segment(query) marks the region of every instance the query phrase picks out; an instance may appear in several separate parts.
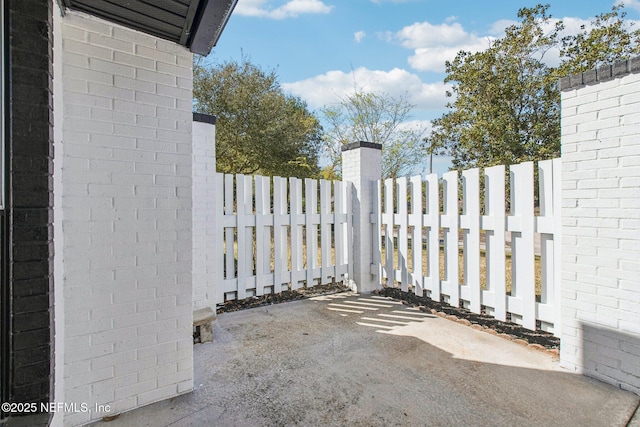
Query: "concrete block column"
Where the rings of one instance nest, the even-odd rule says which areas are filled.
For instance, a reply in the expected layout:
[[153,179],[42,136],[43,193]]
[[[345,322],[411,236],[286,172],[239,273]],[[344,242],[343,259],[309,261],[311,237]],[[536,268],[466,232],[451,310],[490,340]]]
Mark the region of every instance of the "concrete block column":
[[375,181],[381,179],[381,144],[359,141],[342,147],[342,165],[343,181],[353,182],[353,281],[358,292],[363,293],[371,292],[380,287],[378,276],[371,274],[371,266],[373,262],[373,225],[370,219],[376,208],[373,204],[375,187]]

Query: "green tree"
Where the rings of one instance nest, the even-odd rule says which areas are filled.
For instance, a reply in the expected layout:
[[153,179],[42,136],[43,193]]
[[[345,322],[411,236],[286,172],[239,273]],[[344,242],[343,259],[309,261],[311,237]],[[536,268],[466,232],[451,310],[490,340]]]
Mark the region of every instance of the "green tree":
[[[640,31],[632,31],[632,25],[624,21],[623,5],[614,6],[610,12],[599,15],[577,34],[562,37],[564,26],[562,21],[554,20],[548,13],[549,6],[538,5],[533,8],[524,8],[519,11],[520,22],[507,28],[503,37],[494,41],[487,50],[475,53],[460,51],[454,60],[446,63],[447,81],[453,88],[446,95],[453,100],[447,104],[449,110],[434,122],[434,132],[426,140],[428,152],[452,156],[454,168],[486,167],[498,164],[511,164],[531,160],[539,160],[557,157],[560,152],[560,94],[557,88],[557,81],[560,77],[588,70],[603,64],[637,55],[640,36]],[[560,50],[561,64],[555,68],[546,64],[545,55],[552,49]]]
[[564,76],[597,68],[605,64],[609,64],[620,59],[627,59],[640,54],[640,30],[633,30],[634,22],[625,21],[626,14],[623,3],[612,7],[610,12],[599,14],[591,23],[590,28],[582,27],[580,32],[562,37],[561,54],[563,61],[557,71],[557,76]]
[[560,23],[552,33],[545,32],[544,28],[552,25],[551,16],[547,14],[548,6],[539,6],[529,9],[521,9],[518,14],[521,23],[507,27],[504,38],[494,41],[487,50],[475,53],[460,51],[454,60],[446,63],[447,76],[444,82],[452,84],[452,90],[447,92],[447,96],[453,100],[447,104],[449,111],[433,122],[435,129],[427,141],[429,150],[451,156],[454,168],[460,169],[517,163],[529,160],[553,157],[559,155],[560,135],[559,93],[552,75],[553,70],[543,62],[544,55],[557,43],[557,32],[562,28]]
[[325,171],[335,176],[341,175],[341,146],[354,142],[363,141],[382,144],[382,178],[396,177],[410,175],[423,160],[422,136],[425,130],[419,127],[409,128],[406,123],[414,106],[404,96],[394,97],[384,92],[367,92],[356,88],[353,92],[340,99],[339,103],[322,109],[327,128],[324,135],[324,149],[331,162]]
[[229,61],[205,67],[198,60],[194,64],[194,107],[196,111],[217,116],[216,131],[217,172],[306,177],[316,177],[319,172],[318,160],[321,147],[321,127],[317,118],[311,113],[302,99],[284,93],[273,70],[264,70],[245,58],[240,61]]

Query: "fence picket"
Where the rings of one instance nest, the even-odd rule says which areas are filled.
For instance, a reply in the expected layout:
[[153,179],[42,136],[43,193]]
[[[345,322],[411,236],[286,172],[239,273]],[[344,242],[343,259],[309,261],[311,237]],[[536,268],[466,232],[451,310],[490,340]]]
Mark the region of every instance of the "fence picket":
[[412,271],[410,275],[410,280],[414,293],[419,296],[423,296],[424,292],[424,281],[422,265],[423,248],[422,223],[423,216],[422,189],[422,181],[421,176],[415,176],[410,179],[411,195],[411,211],[408,220],[408,225],[413,228],[411,237],[412,241],[411,247],[412,251]]
[[510,166],[511,186],[511,215],[507,217],[507,230],[511,232],[512,283],[511,294],[508,298],[508,311],[517,315],[512,317],[512,320],[518,320],[518,316],[522,317],[522,325],[529,329],[536,329],[535,269],[534,248],[534,228],[533,163],[527,162]]
[[252,272],[253,268],[253,235],[251,227],[255,226],[253,211],[252,202],[253,198],[252,177],[239,174],[236,178],[237,210],[237,236],[238,252],[237,257],[238,261],[237,278],[237,295],[238,299],[244,299],[247,295],[246,290],[256,287],[252,282],[253,276]]
[[440,276],[440,264],[439,260],[440,254],[440,201],[439,180],[437,174],[431,174],[427,176],[426,197],[426,204],[427,212],[422,221],[427,228],[427,245],[428,243],[427,256],[428,263],[427,268],[427,276],[425,279],[425,286],[430,292],[430,297],[436,301],[440,301],[441,297]]
[[331,240],[332,234],[331,229],[331,225],[334,221],[332,210],[332,205],[331,201],[332,197],[331,190],[331,182],[326,180],[320,180],[320,215],[321,247],[321,284],[328,280],[326,279],[332,280],[335,275],[335,269],[331,266],[333,266],[331,254]]
[[315,272],[318,267],[318,226],[319,220],[317,212],[317,180],[305,179],[305,197],[306,235],[306,247],[307,251],[306,260],[307,273],[306,278],[306,284],[309,288],[314,285],[316,276]]
[[554,273],[553,276],[553,290],[549,292],[553,300],[553,324],[553,331],[555,335],[559,336],[562,329],[561,302],[561,289],[562,271],[561,267],[562,257],[562,217],[561,213],[562,199],[562,195],[561,191],[562,185],[562,162],[560,158],[552,159],[553,199],[553,255],[552,260]]
[[223,224],[224,228],[225,248],[226,253],[225,260],[225,279],[223,287],[225,292],[237,292],[237,284],[235,258],[235,239],[234,232],[237,225],[237,220],[234,211],[234,175],[225,175],[224,178],[224,206],[225,220]]
[[255,265],[256,287],[255,292],[257,297],[263,295],[265,287],[272,285],[273,281],[266,278],[271,276],[270,258],[271,250],[271,243],[270,232],[266,229],[273,225],[273,216],[271,215],[270,200],[270,179],[266,177],[255,176],[255,185],[256,195],[255,199],[256,205],[256,215],[255,219],[256,225],[255,230],[256,242]]
[[479,313],[481,309],[480,257],[480,201],[479,194],[480,190],[479,181],[479,169],[475,168],[463,172],[462,177],[463,198],[462,213],[460,220],[460,228],[464,230],[463,241],[464,271],[464,284],[461,288],[461,298],[469,303],[469,308],[474,312]]
[[394,224],[398,225],[397,237],[398,265],[399,269],[396,278],[400,282],[402,291],[407,291],[409,282],[408,277],[408,220],[407,180],[404,176],[396,180],[397,209],[398,213],[394,216]]
[[541,322],[541,328],[548,331],[559,332],[560,319],[559,306],[556,302],[560,297],[559,292],[560,270],[559,245],[560,237],[558,231],[561,225],[559,208],[560,204],[559,193],[556,189],[559,182],[559,159],[543,161],[538,163],[540,212],[536,220],[536,230],[540,235],[541,283],[541,296],[540,301],[537,305],[537,317]]
[[342,241],[346,244],[345,249],[345,258],[347,274],[348,279],[351,280],[354,276],[353,262],[350,262],[353,249],[353,217],[352,213],[353,203],[353,197],[354,187],[352,183],[348,182],[342,182],[341,184],[343,187],[345,196],[346,204],[344,205],[345,209],[346,223],[346,239]]
[[333,236],[334,242],[334,254],[335,280],[338,280],[339,277],[347,273],[347,269],[343,267],[349,262],[346,258],[346,236],[347,230],[345,230],[346,226],[347,216],[345,213],[346,201],[345,187],[341,181],[333,181],[334,193],[334,232]]
[[291,209],[290,213],[291,217],[290,231],[291,237],[291,282],[292,290],[298,289],[302,286],[302,282],[305,278],[306,274],[304,270],[303,257],[303,240],[302,227],[304,224],[304,217],[302,213],[302,180],[295,178],[289,178],[290,189]]
[[377,277],[378,281],[382,284],[384,272],[383,273],[382,246],[382,229],[383,225],[382,214],[382,180],[378,180],[371,183],[374,187],[372,194],[374,198],[373,205],[375,212],[371,214],[371,221],[373,225],[373,247],[371,273]]
[[459,281],[458,277],[459,269],[458,257],[459,253],[459,227],[458,204],[458,171],[451,171],[443,174],[443,198],[444,212],[441,217],[441,226],[444,232],[445,274],[445,278],[442,282],[442,292],[449,297],[448,303],[456,307],[459,305]]
[[383,196],[384,200],[384,212],[382,215],[382,221],[385,226],[385,246],[384,274],[387,279],[387,286],[395,286],[395,277],[394,254],[395,251],[394,238],[395,229],[394,224],[394,193],[393,191],[394,183],[392,179],[388,179],[384,181],[384,192]]
[[492,315],[499,320],[506,321],[506,306],[505,259],[506,255],[505,248],[505,232],[506,228],[505,209],[505,167],[501,165],[485,169],[485,213],[482,217],[481,226],[486,232],[486,290],[482,292],[483,304],[488,307],[488,313]]
[[277,293],[287,288],[286,284],[291,280],[287,276],[288,270],[288,256],[287,227],[289,223],[289,219],[287,213],[287,179],[280,177],[274,177],[274,292]]
[[[548,160],[539,163],[538,168],[539,174],[539,205],[540,213],[536,220],[536,231],[541,234],[541,258],[544,259],[550,258],[549,262],[553,263],[553,191],[552,193],[553,178],[552,161]],[[541,303],[545,304],[550,301],[549,294],[550,290],[552,295],[553,280],[553,268],[547,268],[549,264],[543,262],[541,274]]]

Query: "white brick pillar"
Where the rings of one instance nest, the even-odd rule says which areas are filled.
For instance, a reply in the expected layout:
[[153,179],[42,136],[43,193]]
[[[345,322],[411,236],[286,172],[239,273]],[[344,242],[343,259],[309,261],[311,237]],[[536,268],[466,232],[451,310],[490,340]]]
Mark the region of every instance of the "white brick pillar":
[[216,169],[215,138],[215,129],[216,117],[207,114],[193,113],[193,165],[192,169],[193,185],[193,201],[192,212],[193,226],[192,230],[193,252],[193,308],[197,309],[209,307],[215,311],[215,291],[214,287],[216,274],[214,263],[215,245],[215,224],[214,217],[216,198],[214,184]]
[[67,10],[64,15],[54,13],[56,49],[55,118],[56,170],[55,181],[56,219],[56,293],[56,402],[101,409],[58,413],[52,425],[82,425],[193,390],[192,185],[193,55],[187,48],[83,13]]
[[640,113],[640,57],[565,78],[560,81],[562,100],[562,297],[561,365],[568,369],[583,373],[640,395]]
[[377,207],[373,206],[375,186],[375,181],[381,179],[381,152],[382,146],[379,144],[361,141],[347,145],[342,148],[342,168],[343,180],[353,183],[353,279],[357,292],[364,293],[371,292],[380,287],[379,278],[371,273],[371,266],[373,262],[373,225],[371,221],[371,215]]

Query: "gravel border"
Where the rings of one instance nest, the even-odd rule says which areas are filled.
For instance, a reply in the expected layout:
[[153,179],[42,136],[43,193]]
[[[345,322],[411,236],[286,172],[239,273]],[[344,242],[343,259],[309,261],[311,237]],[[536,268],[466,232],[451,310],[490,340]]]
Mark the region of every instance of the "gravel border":
[[484,314],[477,314],[463,308],[457,308],[445,303],[435,301],[427,297],[420,297],[411,292],[404,292],[397,288],[385,287],[379,290],[373,291],[376,295],[388,297],[400,301],[409,306],[417,307],[422,311],[442,317],[487,333],[511,340],[518,344],[546,352],[555,357],[559,357],[560,339],[552,334],[541,330],[532,331],[512,322],[503,322]]
[[275,304],[308,298],[316,296],[333,294],[352,291],[352,289],[340,282],[323,285],[317,285],[310,288],[303,287],[296,290],[286,290],[279,293],[273,293],[260,296],[255,296],[249,297],[243,300],[229,300],[216,308],[216,313],[232,312],[246,309]]

